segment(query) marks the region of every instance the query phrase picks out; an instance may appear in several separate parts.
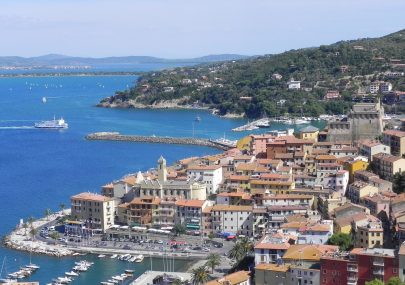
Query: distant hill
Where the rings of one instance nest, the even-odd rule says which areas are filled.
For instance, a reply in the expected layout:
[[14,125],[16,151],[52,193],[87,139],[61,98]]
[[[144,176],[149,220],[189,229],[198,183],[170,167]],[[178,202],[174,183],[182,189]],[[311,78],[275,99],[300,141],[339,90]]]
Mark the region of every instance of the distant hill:
[[[243,114],[251,118],[263,116],[278,116],[286,114],[304,114],[315,116],[324,113],[345,113],[351,105],[353,100],[352,95],[365,91],[372,80],[390,80],[395,90],[405,91],[405,82],[404,77],[386,79],[384,74],[387,70],[402,71],[405,66],[405,29],[395,33],[378,38],[369,38],[338,42],[334,44],[288,51],[280,54],[259,56],[216,63],[151,72],[139,77],[137,84],[131,89],[119,92],[112,96],[101,101],[99,105],[107,107],[146,107],[163,108],[200,106],[215,109],[222,115]],[[327,90],[338,90],[341,95],[341,99],[330,101],[323,100]],[[288,82],[293,79],[300,82],[302,87],[298,90],[288,89]]]
[[95,67],[100,66],[112,65],[116,66],[123,65],[127,66],[145,63],[205,63],[240,59],[247,58],[247,56],[232,54],[228,54],[210,55],[196,58],[184,59],[168,59],[145,56],[135,56],[113,57],[98,58],[82,57],[74,57],[56,54],[50,54],[36,57],[29,57],[7,56],[0,57],[0,66],[10,66],[14,67],[23,66],[53,66],[57,65],[72,66],[91,66]]

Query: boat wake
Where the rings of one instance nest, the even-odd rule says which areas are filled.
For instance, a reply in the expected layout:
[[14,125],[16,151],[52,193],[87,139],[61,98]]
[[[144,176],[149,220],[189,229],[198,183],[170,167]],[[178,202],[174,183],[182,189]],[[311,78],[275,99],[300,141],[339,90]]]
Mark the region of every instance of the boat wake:
[[34,129],[34,127],[32,126],[2,126],[4,127],[0,127],[0,130],[12,130],[27,129]]

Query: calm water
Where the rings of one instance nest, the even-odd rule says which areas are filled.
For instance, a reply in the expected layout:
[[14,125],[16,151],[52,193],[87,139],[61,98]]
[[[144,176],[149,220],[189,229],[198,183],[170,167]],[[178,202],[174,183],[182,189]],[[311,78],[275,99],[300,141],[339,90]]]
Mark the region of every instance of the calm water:
[[[0,234],[4,235],[16,225],[20,218],[43,216],[46,207],[56,211],[60,202],[69,205],[69,196],[82,191],[98,192],[101,185],[118,178],[127,173],[131,173],[152,168],[160,155],[164,155],[169,163],[188,156],[215,154],[218,150],[202,147],[150,144],[139,144],[120,142],[86,141],[83,137],[90,132],[103,131],[117,131],[127,134],[157,135],[164,136],[196,136],[208,138],[219,138],[225,134],[228,139],[242,137],[244,133],[232,133],[231,129],[242,124],[245,120],[228,120],[213,116],[208,112],[196,110],[126,110],[97,108],[93,107],[100,99],[113,94],[115,90],[123,89],[132,84],[137,77],[131,76],[105,76],[95,77],[0,78],[0,191],[3,203],[0,209]],[[128,264],[108,259],[102,260],[92,257],[85,257],[95,259],[96,263],[93,268],[76,280],[73,284],[97,284],[115,274],[122,273]],[[72,268],[75,258],[58,259],[42,256],[33,256],[32,261],[41,265],[41,269],[30,278],[44,284]],[[29,255],[0,247],[0,258],[7,257],[6,265],[8,273],[29,262]],[[61,131],[32,129],[32,125],[39,120],[51,119],[54,115],[58,117],[62,115],[69,124],[69,129]],[[140,274],[149,268],[149,262],[146,258],[143,264],[130,265]],[[185,262],[176,262],[177,269],[183,269]],[[159,269],[160,261],[154,261],[154,269]],[[201,117],[201,123],[193,122],[197,115]],[[47,103],[42,103],[42,97],[47,97]],[[272,128],[282,128],[276,125]]]

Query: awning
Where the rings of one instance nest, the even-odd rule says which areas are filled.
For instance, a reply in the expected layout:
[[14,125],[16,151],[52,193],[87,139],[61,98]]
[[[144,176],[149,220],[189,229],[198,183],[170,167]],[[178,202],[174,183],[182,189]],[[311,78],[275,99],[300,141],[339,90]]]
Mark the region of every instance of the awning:
[[188,224],[187,223],[186,228],[195,229],[200,229],[200,226],[198,225]]

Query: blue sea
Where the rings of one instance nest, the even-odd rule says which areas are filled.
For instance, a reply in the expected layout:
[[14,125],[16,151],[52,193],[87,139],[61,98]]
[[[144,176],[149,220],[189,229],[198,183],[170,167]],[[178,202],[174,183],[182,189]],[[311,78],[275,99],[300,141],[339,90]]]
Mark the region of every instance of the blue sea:
[[[100,141],[85,141],[85,135],[92,132],[107,131],[116,131],[126,134],[132,134],[166,136],[192,136],[208,138],[219,138],[225,136],[232,139],[240,138],[247,133],[234,133],[230,130],[246,122],[242,119],[224,119],[211,115],[208,111],[196,110],[155,110],[107,109],[94,107],[98,101],[132,85],[136,81],[136,76],[92,76],[81,77],[67,77],[7,78],[0,78],[0,192],[3,202],[0,208],[0,235],[6,235],[21,219],[25,219],[30,216],[42,217],[46,208],[58,211],[60,202],[69,205],[69,197],[76,193],[85,191],[98,192],[101,186],[128,173],[147,170],[155,166],[158,158],[162,154],[170,164],[179,159],[190,156],[214,154],[219,150],[204,147]],[[31,260],[42,268],[29,279],[45,284],[70,270],[77,259],[70,257],[60,259],[34,255]],[[96,262],[94,267],[71,284],[98,284],[115,274],[122,273],[128,264],[109,259],[103,260],[87,256]],[[3,274],[12,272],[29,262],[29,255],[0,247],[1,262],[6,257]],[[65,131],[32,129],[35,122],[51,119],[55,116],[64,118],[70,125]],[[133,265],[137,275],[149,269],[149,263],[146,258],[144,263]],[[176,262],[176,269],[184,269],[185,262]],[[162,262],[155,259],[153,269],[158,269]],[[137,70],[149,70],[148,66],[140,66]],[[196,115],[201,117],[201,122],[195,122]],[[43,96],[47,98],[46,104],[42,100]],[[273,129],[283,127],[276,124]]]

